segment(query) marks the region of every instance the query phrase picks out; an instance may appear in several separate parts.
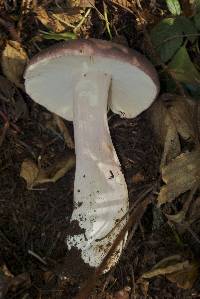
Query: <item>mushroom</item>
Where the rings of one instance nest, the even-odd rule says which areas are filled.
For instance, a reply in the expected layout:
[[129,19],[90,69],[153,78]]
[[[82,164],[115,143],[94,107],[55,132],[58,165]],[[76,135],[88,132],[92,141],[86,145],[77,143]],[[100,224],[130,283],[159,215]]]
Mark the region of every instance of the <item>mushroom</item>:
[[[113,242],[126,223],[128,218],[127,213],[129,208],[127,187],[116,152],[111,139],[107,118],[107,112],[108,108],[122,117],[133,118],[149,107],[159,92],[159,83],[156,71],[149,61],[139,53],[121,45],[106,41],[94,39],[79,39],[56,44],[32,58],[27,66],[24,77],[26,91],[32,99],[67,120],[73,121],[74,127],[76,162],[74,189],[74,208],[70,224],[77,228],[75,233],[67,236],[66,241],[69,251],[75,248],[79,252],[83,261],[91,267],[97,268],[108,252]],[[125,239],[119,245],[106,267],[105,272],[117,263],[124,245]]]

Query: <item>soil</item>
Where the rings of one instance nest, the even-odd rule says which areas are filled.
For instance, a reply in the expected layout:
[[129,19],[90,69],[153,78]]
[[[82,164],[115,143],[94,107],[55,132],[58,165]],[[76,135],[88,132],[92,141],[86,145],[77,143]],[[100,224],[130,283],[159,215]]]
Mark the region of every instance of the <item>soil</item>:
[[[14,277],[26,274],[23,284],[19,282],[1,299],[45,299],[49,298],[72,299],[78,292],[84,281],[91,271],[77,259],[77,253],[72,254],[70,260],[66,259],[67,251],[65,240],[70,224],[70,219],[73,209],[73,194],[74,168],[55,183],[43,184],[28,191],[26,183],[20,176],[21,163],[28,158],[37,162],[40,156],[43,167],[50,165],[59,157],[73,152],[67,148],[61,135],[52,128],[52,116],[43,108],[35,103],[22,91],[18,90],[27,110],[15,122],[11,103],[0,102],[0,111],[6,111],[10,123],[14,123],[19,130],[14,129],[10,124],[0,149],[0,275],[2,265],[5,264]],[[155,201],[160,188],[161,181],[159,169],[162,151],[152,127],[148,110],[135,119],[121,119],[117,116],[109,112],[108,116],[111,135],[114,145],[121,163],[128,187],[130,204],[130,208],[136,201],[142,199],[147,194],[151,199],[151,203],[145,212],[121,257],[119,262],[113,270],[99,279],[91,298],[115,298],[108,296],[128,286],[134,290],[132,298],[167,298],[199,298],[200,286],[200,281],[196,282],[193,289],[185,290],[179,288],[164,277],[160,276],[151,280],[149,286],[137,281],[145,271],[150,269],[161,259],[167,256],[194,249],[194,255],[198,256],[199,246],[187,233],[183,235],[184,247],[180,249],[173,232],[166,220],[156,207]],[[119,35],[125,39],[128,45],[147,54],[142,32],[136,20],[135,15],[117,6],[109,7],[113,27],[117,30]],[[94,10],[89,21],[82,30],[81,35],[105,39],[109,39],[108,33],[97,12]],[[31,57],[37,52],[36,48],[30,47],[30,40],[39,26],[31,13],[29,21],[29,31],[27,25],[27,19],[24,17],[24,37],[23,42]],[[160,16],[160,10],[162,3],[152,12],[148,10],[149,3],[142,1],[144,5],[141,14],[147,18],[151,27],[152,18],[155,23]],[[45,48],[55,42],[46,40],[40,43],[40,48]],[[69,121],[65,123],[73,137],[73,125]],[[97,8],[102,11],[102,2],[97,0]],[[4,127],[5,121],[0,117],[0,129]],[[73,277],[73,272],[80,272],[80,276]],[[113,29],[114,39],[119,40]],[[45,1],[50,3],[50,8],[54,7],[51,1]]]

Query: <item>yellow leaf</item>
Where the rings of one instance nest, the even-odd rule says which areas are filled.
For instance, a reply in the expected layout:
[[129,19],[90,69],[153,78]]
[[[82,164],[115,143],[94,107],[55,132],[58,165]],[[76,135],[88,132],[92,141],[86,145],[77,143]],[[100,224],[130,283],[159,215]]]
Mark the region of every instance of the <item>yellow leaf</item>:
[[22,47],[20,43],[16,41],[8,41],[3,51],[2,56],[1,64],[4,75],[12,82],[17,86],[23,89],[22,78],[24,72],[24,69],[28,59],[27,55],[25,51]]

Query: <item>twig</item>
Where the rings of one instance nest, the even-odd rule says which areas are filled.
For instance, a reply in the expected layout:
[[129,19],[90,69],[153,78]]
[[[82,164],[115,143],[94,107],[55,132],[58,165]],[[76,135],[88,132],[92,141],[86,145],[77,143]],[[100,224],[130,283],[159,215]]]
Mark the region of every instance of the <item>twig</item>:
[[46,261],[43,260],[45,259],[43,259],[37,254],[31,250],[28,250],[28,254],[32,255],[34,257],[38,260],[44,265],[46,266],[47,265]]
[[91,11],[91,8],[89,8],[79,23],[74,29],[73,32],[76,33],[85,21],[89,15]]
[[107,6],[103,0],[104,13],[104,17],[106,25],[107,30],[109,35],[110,40],[112,40],[112,35],[110,29],[110,25],[108,19],[108,13]]

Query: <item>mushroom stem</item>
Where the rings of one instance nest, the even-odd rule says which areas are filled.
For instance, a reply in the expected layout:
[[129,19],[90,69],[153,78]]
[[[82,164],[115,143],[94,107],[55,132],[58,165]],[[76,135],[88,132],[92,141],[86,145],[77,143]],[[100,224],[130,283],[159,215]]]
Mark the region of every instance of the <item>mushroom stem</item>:
[[[114,240],[128,219],[124,219],[117,227],[116,224],[126,213],[128,209],[128,193],[126,184],[110,135],[107,118],[108,95],[111,82],[111,76],[100,72],[89,72],[81,75],[78,82],[75,87],[74,98],[74,128],[76,159],[76,169],[74,187],[74,209],[71,220],[72,224],[78,224],[80,230],[67,237],[67,243],[69,250],[73,247],[81,250],[82,259],[92,267],[98,267],[109,250]],[[120,244],[120,246],[110,262],[109,261],[108,269],[118,261],[123,244]]]

